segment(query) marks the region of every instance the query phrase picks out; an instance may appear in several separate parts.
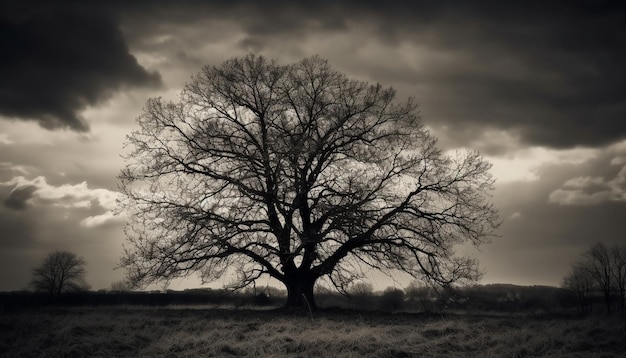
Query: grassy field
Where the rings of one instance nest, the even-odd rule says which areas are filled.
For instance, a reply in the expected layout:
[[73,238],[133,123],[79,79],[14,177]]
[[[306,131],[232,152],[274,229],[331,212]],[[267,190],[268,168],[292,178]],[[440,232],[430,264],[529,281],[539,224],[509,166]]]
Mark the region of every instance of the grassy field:
[[165,308],[110,307],[106,308],[84,308],[36,309],[0,314],[0,357],[272,357],[626,357],[626,320],[622,317],[561,318],[548,316],[420,314],[361,313],[344,311],[324,311],[315,314],[312,319],[305,313],[279,311],[225,310],[175,307]]

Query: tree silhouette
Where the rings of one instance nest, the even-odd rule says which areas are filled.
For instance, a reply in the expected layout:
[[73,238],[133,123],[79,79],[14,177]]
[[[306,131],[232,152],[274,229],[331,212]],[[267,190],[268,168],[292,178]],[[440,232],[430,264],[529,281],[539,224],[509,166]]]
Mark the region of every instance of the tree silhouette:
[[586,269],[588,273],[594,280],[598,288],[603,294],[607,312],[611,312],[611,298],[613,278],[613,267],[611,263],[610,252],[608,248],[603,243],[597,243],[584,253],[581,265]]
[[563,287],[574,293],[579,304],[582,313],[589,313],[592,309],[592,299],[596,284],[594,278],[586,267],[580,263],[576,263],[573,267],[571,272],[564,278]]
[[614,288],[620,300],[620,308],[623,313],[625,310],[626,288],[626,246],[613,245],[610,250],[610,258],[612,269],[611,271],[614,284]]
[[612,304],[611,300],[613,292],[619,298],[621,311],[624,311],[626,291],[626,246],[616,245],[608,247],[602,243],[596,243],[582,255],[582,259],[573,265],[572,271],[565,279],[564,286],[578,293],[582,288],[587,297],[590,291],[596,290],[601,292],[604,298],[607,312],[611,312]]
[[486,197],[493,188],[490,166],[476,151],[461,151],[445,156],[421,121],[416,105],[410,100],[403,103],[394,102],[395,90],[346,78],[317,56],[284,66],[253,54],[243,58],[234,58],[216,67],[204,67],[185,87],[178,102],[168,102],[158,98],[150,99],[138,120],[139,128],[126,137],[131,150],[119,178],[125,197],[121,209],[128,211],[127,245],[121,264],[134,282],[143,284],[180,277],[196,272],[207,282],[229,273],[237,287],[243,287],[265,274],[285,284],[288,292],[287,306],[300,306],[305,300],[314,308],[313,288],[317,280],[324,277],[343,290],[369,267],[387,272],[398,270],[444,285],[461,280],[473,280],[479,276],[476,260],[454,256],[454,245],[468,242],[477,245],[486,242],[498,223],[498,214]]
[[85,282],[84,277],[86,273],[85,266],[86,264],[83,258],[77,256],[73,253],[65,251],[57,251],[48,255],[44,260],[41,266],[33,270],[33,279],[31,284],[36,291],[41,291],[48,292],[51,297],[57,297],[65,292],[86,290],[88,286]]

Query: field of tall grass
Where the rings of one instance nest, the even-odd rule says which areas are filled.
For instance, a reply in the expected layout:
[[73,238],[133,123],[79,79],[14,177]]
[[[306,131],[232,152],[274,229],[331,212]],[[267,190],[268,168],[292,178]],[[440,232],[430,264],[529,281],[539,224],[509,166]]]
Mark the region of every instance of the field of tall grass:
[[418,314],[344,311],[336,310],[315,312],[312,317],[306,312],[275,310],[227,310],[202,307],[88,307],[28,309],[0,314],[0,357],[622,357],[626,356],[626,320],[619,316],[596,316],[584,318],[565,316],[540,316],[508,314],[486,315],[458,314]]

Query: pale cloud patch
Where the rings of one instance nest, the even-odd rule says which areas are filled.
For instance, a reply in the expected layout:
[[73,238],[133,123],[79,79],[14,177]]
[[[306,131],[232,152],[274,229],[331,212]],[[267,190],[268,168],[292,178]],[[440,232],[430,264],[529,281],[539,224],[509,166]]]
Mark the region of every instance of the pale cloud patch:
[[610,161],[610,165],[626,165],[626,140],[614,144],[609,147],[608,151],[612,158]]
[[610,162],[611,165],[622,165],[626,164],[626,156],[618,156],[613,158],[612,158]]
[[24,175],[28,175],[34,168],[24,165],[18,165],[11,162],[0,162],[0,172],[18,173],[19,174]]
[[9,138],[8,134],[6,133],[0,133],[0,144],[5,145],[9,145],[13,143]]
[[514,212],[510,217],[511,220],[521,219],[523,217],[521,213],[519,212]]
[[577,205],[581,206],[588,205],[595,205],[608,202],[626,202],[626,166],[624,166],[613,179],[607,179],[603,177],[597,177],[583,176],[570,179],[565,182],[561,187],[550,194],[548,202],[561,205]]
[[476,149],[487,155],[497,155],[500,153],[511,153],[520,150],[523,146],[520,139],[520,136],[505,130],[492,129],[482,130],[477,139],[470,142],[469,147]]
[[98,215],[90,216],[80,221],[80,225],[86,228],[89,228],[101,226],[110,223],[123,221],[124,217],[120,214],[115,214],[111,209],[102,214]]
[[609,146],[609,151],[612,153],[620,153],[624,155],[626,155],[626,140],[622,140]]
[[611,167],[616,167],[620,168],[617,173],[609,176],[580,176],[572,178],[564,182],[561,187],[555,190],[549,195],[548,202],[561,205],[576,205],[580,206],[589,205],[596,205],[609,202],[626,202],[626,141],[620,141],[605,148],[603,156],[608,162]]
[[105,189],[90,189],[85,181],[77,184],[64,184],[57,186],[48,184],[45,177],[40,176],[30,180],[22,176],[18,176],[8,181],[0,183],[0,185],[13,187],[8,197],[4,200],[4,205],[10,208],[18,210],[24,210],[31,206],[39,206],[50,205],[67,209],[89,209],[97,205],[106,211],[102,214],[88,217],[81,222],[82,226],[89,227],[101,225],[116,218],[113,211],[116,207],[116,203],[120,193]]
[[[589,148],[555,149],[539,146],[527,147],[516,134],[505,130],[487,129],[467,146],[482,153],[484,158],[492,164],[491,172],[498,184],[516,182],[531,182],[540,180],[539,172],[541,168],[547,165],[568,164],[581,164],[597,157],[603,152],[599,149]],[[446,128],[432,129],[436,135],[443,137],[444,143],[450,141],[448,132]]]
[[64,143],[73,142],[77,140],[83,140],[89,136],[82,133],[78,133],[71,131],[52,131],[42,128],[35,123],[30,121],[0,121],[0,132],[3,132],[11,144],[40,145],[52,147]]
[[486,155],[485,159],[492,163],[492,167],[491,172],[497,180],[497,183],[501,183],[521,181],[526,182],[539,180],[538,170],[545,165],[562,164],[580,164],[585,162],[598,156],[600,150],[585,148],[578,148],[563,150],[550,149],[543,147],[531,147],[513,151],[504,156],[492,156]]

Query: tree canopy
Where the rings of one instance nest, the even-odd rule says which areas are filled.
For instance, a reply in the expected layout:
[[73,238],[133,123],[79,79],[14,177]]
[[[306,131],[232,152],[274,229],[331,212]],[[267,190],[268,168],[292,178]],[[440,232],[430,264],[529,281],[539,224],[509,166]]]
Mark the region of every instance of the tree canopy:
[[127,136],[127,164],[120,174],[121,186],[126,196],[121,207],[128,212],[127,243],[122,263],[134,283],[150,283],[198,273],[207,282],[231,273],[235,283],[243,287],[265,274],[285,284],[288,291],[288,305],[301,305],[303,297],[314,307],[313,286],[319,278],[326,278],[341,290],[361,276],[366,267],[388,272],[398,270],[440,284],[476,279],[480,273],[475,260],[455,256],[455,245],[467,243],[478,245],[487,241],[498,224],[498,215],[488,197],[493,185],[489,164],[476,151],[466,150],[444,155],[423,123],[414,100],[396,101],[394,89],[351,79],[331,68],[326,60],[314,56],[286,66],[254,54],[232,59],[218,66],[206,66],[187,83],[178,101],[170,102],[157,98],[149,99],[138,121],[139,128]]

